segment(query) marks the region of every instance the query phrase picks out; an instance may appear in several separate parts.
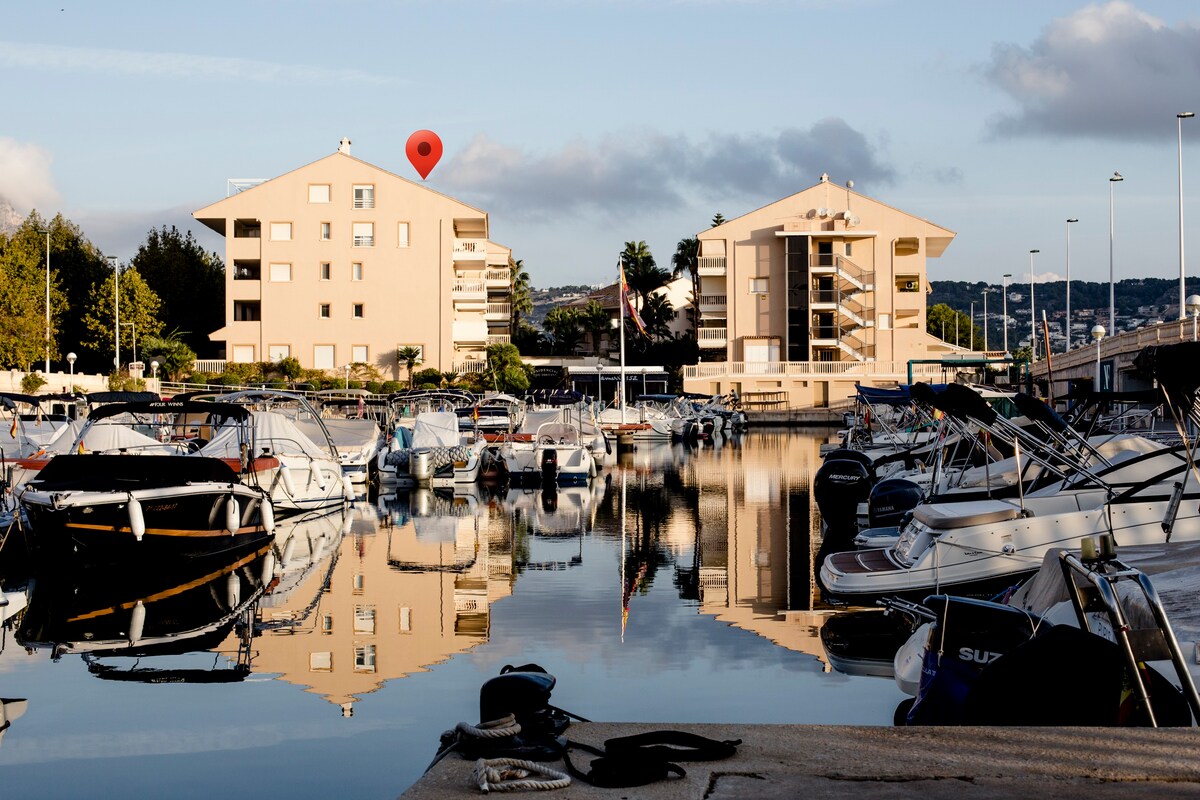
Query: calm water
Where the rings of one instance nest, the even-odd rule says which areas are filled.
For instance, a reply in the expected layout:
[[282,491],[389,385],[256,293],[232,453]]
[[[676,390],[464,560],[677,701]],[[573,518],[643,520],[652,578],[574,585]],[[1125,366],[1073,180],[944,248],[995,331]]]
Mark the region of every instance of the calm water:
[[[439,734],[459,721],[478,722],[479,687],[505,664],[539,663],[559,679],[551,702],[596,721],[889,724],[900,694],[891,680],[842,676],[825,665],[813,609],[816,509],[808,494],[821,438],[803,433],[763,431],[689,450],[680,445],[643,446],[608,470],[589,489],[562,489],[552,498],[533,491],[448,496],[422,492],[361,501],[349,513],[280,525],[273,564],[261,558],[219,567],[181,587],[158,575],[137,581],[42,579],[18,629],[0,632],[0,698],[24,698],[24,713],[0,734],[0,779],[5,797],[157,796],[189,797],[341,796],[393,798],[417,779],[436,750]],[[143,641],[174,641],[173,652],[130,658],[102,649],[110,642],[122,643],[139,624]],[[131,607],[143,598],[145,622],[134,624]],[[75,642],[65,654],[42,646],[43,642]]]

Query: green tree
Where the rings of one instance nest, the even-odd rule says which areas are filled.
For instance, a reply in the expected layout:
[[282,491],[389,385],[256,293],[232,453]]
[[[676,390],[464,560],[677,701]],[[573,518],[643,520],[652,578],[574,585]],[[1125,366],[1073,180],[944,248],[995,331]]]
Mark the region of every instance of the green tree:
[[441,381],[443,388],[453,388],[460,380],[462,376],[460,372],[451,370],[452,371],[446,371],[441,373]]
[[983,345],[982,330],[980,326],[973,325],[969,315],[956,310],[945,304],[940,303],[932,306],[927,310],[926,330],[931,335],[936,336],[951,344],[955,343],[957,329],[957,339],[960,347],[971,348],[972,330],[974,332],[975,349],[982,350]]
[[711,223],[711,227],[716,227],[724,223],[726,220],[721,212],[717,212],[712,218]]
[[409,381],[409,389],[413,388],[413,371],[415,367],[423,362],[423,353],[422,348],[414,346],[408,346],[397,349],[397,358],[399,362],[405,364]]
[[611,317],[608,311],[597,301],[593,299],[578,312],[577,323],[591,336],[593,355],[600,355],[602,338],[605,333],[611,331]]
[[529,390],[532,367],[524,363],[517,348],[511,344],[496,344],[487,347],[487,371],[484,376],[485,380],[490,378],[494,390],[504,392],[523,392]]
[[215,356],[217,346],[207,335],[223,326],[225,312],[224,299],[225,285],[224,264],[216,253],[205,252],[190,232],[183,234],[177,228],[164,226],[160,229],[151,229],[129,264],[159,297],[161,304],[159,315],[168,328],[183,331],[182,338],[191,348],[210,357]]
[[698,269],[698,262],[699,242],[697,238],[691,237],[682,239],[678,242],[676,251],[672,258],[673,276],[677,278],[685,273],[690,277],[692,287],[691,298],[692,307],[691,314],[693,337],[697,336],[699,317],[699,306],[700,284]]
[[546,315],[543,324],[553,337],[553,352],[558,355],[567,355],[572,354],[580,342],[582,335],[580,328],[580,310],[576,307],[560,306],[551,309]]
[[[131,360],[135,333],[139,340],[143,336],[160,334],[164,326],[158,316],[160,302],[157,296],[144,282],[136,270],[124,269],[119,278],[120,302],[119,306],[121,331],[119,337],[123,360]],[[113,346],[114,304],[114,275],[109,274],[100,284],[90,303],[82,309],[86,333],[80,342],[81,346],[98,353],[108,354]]]
[[647,300],[640,312],[646,328],[647,335],[653,339],[663,339],[671,336],[670,323],[676,318],[676,313],[665,294],[652,294]]
[[528,315],[533,311],[532,290],[529,273],[524,269],[523,260],[516,260],[509,256],[510,279],[511,331],[514,335],[520,325],[522,314]]
[[[58,283],[59,267],[55,252],[69,235],[60,216],[48,223],[34,211],[10,234],[0,232],[0,362],[5,366],[18,366],[28,371],[31,366],[49,357],[55,360],[59,359],[58,333],[66,308]],[[50,232],[50,319],[48,332],[46,299],[47,287],[47,228]]]
[[625,248],[620,255],[620,261],[624,269],[625,277],[631,289],[639,294],[643,305],[650,293],[666,284],[670,278],[670,273],[658,266],[645,241],[633,242],[625,242]]
[[167,380],[174,381],[180,380],[189,373],[197,355],[183,339],[180,331],[176,330],[164,336],[149,335],[139,336],[142,353],[140,357],[146,364],[155,359],[159,362],[161,371]]

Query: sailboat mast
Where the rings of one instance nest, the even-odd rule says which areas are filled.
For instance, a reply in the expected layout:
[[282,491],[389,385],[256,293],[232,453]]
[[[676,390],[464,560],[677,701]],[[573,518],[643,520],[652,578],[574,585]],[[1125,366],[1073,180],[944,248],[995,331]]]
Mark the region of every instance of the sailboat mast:
[[620,316],[619,332],[620,342],[620,381],[618,398],[620,403],[622,424],[626,423],[626,406],[625,387],[626,383],[625,368],[625,323],[626,307],[628,300],[624,273],[623,268],[619,268]]

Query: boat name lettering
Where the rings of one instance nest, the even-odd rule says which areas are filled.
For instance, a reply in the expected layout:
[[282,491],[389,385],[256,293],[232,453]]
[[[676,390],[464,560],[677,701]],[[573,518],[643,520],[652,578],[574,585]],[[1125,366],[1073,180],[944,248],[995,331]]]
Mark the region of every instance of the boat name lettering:
[[964,647],[959,649],[959,656],[961,660],[983,664],[988,664],[1000,657],[1003,654],[990,651],[981,651],[968,647]]
[[167,504],[158,504],[151,506],[146,506],[147,510],[157,511],[168,511],[175,510],[179,507],[179,503],[171,503]]

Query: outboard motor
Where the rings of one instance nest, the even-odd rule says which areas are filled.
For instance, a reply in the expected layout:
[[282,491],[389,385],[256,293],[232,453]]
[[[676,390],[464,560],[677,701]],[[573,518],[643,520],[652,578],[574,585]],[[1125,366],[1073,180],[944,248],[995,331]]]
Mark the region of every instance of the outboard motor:
[[542,451],[540,467],[542,476],[543,486],[552,485],[557,485],[558,471],[558,454],[556,449],[548,448]]
[[858,531],[857,517],[859,504],[868,501],[873,480],[868,470],[859,460],[845,459],[827,459],[817,471],[813,484],[813,492],[825,527],[822,551],[828,553],[851,549],[853,539]]
[[715,428],[715,422],[710,418],[705,418],[703,422],[703,432],[706,437],[711,439],[713,436]]
[[824,462],[846,459],[856,461],[864,466],[873,480],[875,475],[874,468],[874,462],[870,457],[861,451],[849,448],[837,448],[826,453],[823,457]]
[[893,527],[899,525],[904,514],[917,506],[924,498],[924,493],[917,483],[901,478],[890,478],[879,482],[871,489],[868,501],[868,522],[870,528]]

